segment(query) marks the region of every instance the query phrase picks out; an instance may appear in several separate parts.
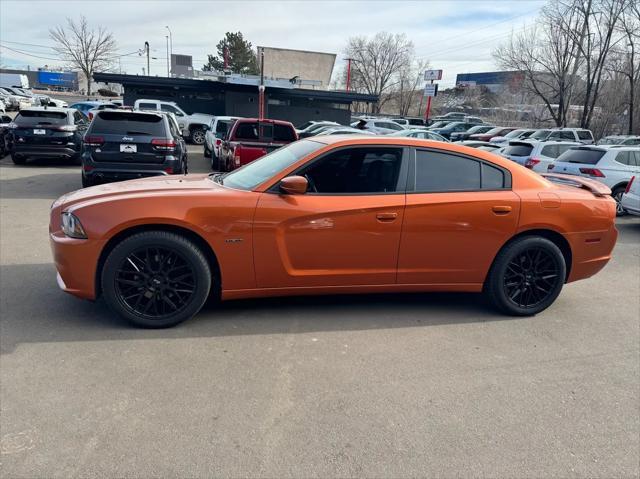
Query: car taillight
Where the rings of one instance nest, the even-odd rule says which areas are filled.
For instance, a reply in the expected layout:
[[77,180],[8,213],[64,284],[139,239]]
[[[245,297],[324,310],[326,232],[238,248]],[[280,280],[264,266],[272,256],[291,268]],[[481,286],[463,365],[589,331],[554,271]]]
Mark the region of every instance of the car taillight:
[[532,169],[536,164],[540,163],[540,159],[534,158],[530,158],[525,162],[524,166],[529,169]]
[[633,183],[635,179],[635,176],[632,176],[630,180],[625,189],[625,194],[629,192]]
[[88,112],[88,116],[89,120],[93,120],[92,119],[94,115],[92,112]]
[[221,144],[222,140],[220,139],[216,139],[215,143],[217,147],[218,146]]
[[95,146],[93,147],[102,146],[104,143],[104,138],[100,136],[85,136],[83,141],[85,145],[90,146]]
[[240,156],[241,145],[237,145],[234,150],[234,162],[235,166],[240,166],[241,162],[241,154]]
[[596,177],[604,178],[605,176],[599,169],[593,168],[579,168],[579,171],[583,174],[588,174],[589,176]]
[[163,170],[168,174],[173,174],[173,168],[171,167],[167,167]]
[[77,131],[77,126],[75,125],[65,125],[61,126],[53,128],[54,130],[59,131],[63,131],[70,132]]
[[87,172],[92,171],[94,168],[92,166],[88,165],[84,164],[86,165],[83,165],[83,170]]
[[152,139],[151,144],[155,149],[160,150],[166,151],[173,150],[176,146],[176,144],[174,140],[159,139]]

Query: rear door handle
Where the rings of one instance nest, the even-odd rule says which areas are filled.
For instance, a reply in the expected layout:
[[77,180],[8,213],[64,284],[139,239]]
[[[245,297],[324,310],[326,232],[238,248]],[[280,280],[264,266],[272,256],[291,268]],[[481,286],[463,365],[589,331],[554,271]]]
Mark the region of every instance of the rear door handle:
[[492,210],[496,215],[504,215],[508,214],[512,211],[512,207],[510,206],[494,206],[493,205]]
[[397,218],[398,214],[394,212],[388,212],[384,213],[378,213],[376,216],[379,221],[384,222],[391,222],[395,220]]

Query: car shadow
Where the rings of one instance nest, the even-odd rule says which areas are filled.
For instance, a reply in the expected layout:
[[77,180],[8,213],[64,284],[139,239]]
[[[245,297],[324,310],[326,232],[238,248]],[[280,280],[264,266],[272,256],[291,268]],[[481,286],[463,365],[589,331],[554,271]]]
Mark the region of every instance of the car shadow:
[[53,264],[18,264],[0,266],[1,311],[1,324],[0,353],[7,354],[23,343],[172,338],[286,334],[419,327],[449,324],[509,320],[515,319],[497,314],[485,306],[479,294],[390,294],[323,296],[239,300],[207,305],[195,318],[174,328],[161,330],[147,330],[134,327],[111,312],[102,300],[95,302],[80,300],[59,290],[55,282],[55,270]]
[[[55,199],[66,193],[82,188],[80,172],[74,169],[64,173],[40,174],[2,180],[0,191],[0,197],[8,199]],[[28,169],[28,166],[19,168]]]

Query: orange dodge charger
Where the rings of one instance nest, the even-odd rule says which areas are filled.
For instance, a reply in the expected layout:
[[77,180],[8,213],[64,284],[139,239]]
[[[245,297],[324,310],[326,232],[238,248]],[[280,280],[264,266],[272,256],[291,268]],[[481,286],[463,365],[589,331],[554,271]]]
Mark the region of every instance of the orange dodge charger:
[[510,315],[533,315],[545,309],[558,297],[564,283],[591,277],[608,263],[617,238],[615,203],[605,185],[583,178],[559,175],[541,176],[494,154],[453,144],[400,137],[322,136],[295,142],[228,174],[164,176],[91,187],[67,194],[51,205],[50,237],[60,288],[74,295],[92,300],[102,295],[114,311],[141,327],[166,327],[195,316],[209,296],[223,300],[267,296],[349,293],[444,291],[485,293],[496,308]]

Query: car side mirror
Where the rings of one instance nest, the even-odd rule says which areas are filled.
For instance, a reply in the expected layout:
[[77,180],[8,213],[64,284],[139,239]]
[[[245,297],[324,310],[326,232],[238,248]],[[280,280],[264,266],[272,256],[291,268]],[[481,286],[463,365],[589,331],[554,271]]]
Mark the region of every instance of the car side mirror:
[[301,195],[306,193],[308,188],[308,180],[301,176],[291,176],[285,178],[280,181],[279,187],[281,191],[287,194],[297,195]]

